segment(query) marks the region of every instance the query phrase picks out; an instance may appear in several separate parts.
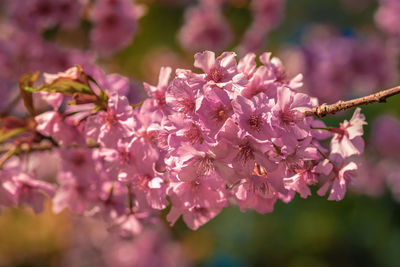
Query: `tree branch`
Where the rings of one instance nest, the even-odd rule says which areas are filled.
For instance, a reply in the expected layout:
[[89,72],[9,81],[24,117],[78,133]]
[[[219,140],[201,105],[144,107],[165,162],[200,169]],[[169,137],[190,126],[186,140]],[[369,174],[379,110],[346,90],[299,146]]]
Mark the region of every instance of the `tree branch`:
[[342,111],[356,107],[366,105],[373,103],[382,103],[386,102],[386,99],[390,97],[395,95],[400,94],[400,86],[398,86],[393,88],[385,90],[366,96],[347,101],[338,101],[337,103],[329,105],[323,104],[310,110],[303,111],[305,116],[315,116],[321,118],[327,115],[334,114],[340,111]]
[[[93,144],[89,144],[86,146],[82,146],[72,145],[68,146],[60,147],[48,140],[44,140],[39,143],[35,143],[31,144],[25,143],[19,145],[17,151],[15,151],[13,155],[18,155],[33,152],[48,151],[53,149],[54,148],[63,148],[67,149],[76,148],[90,148],[88,149],[96,148],[100,148],[99,144],[95,143]],[[6,153],[15,147],[16,145],[12,143],[8,143],[0,145],[0,155]]]

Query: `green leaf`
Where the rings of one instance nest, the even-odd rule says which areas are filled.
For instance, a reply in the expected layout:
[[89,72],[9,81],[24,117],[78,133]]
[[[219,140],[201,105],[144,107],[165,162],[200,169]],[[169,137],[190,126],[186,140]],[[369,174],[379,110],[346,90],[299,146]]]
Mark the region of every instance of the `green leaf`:
[[0,144],[7,140],[8,139],[25,132],[28,129],[24,128],[17,128],[10,131],[4,132],[0,132]]
[[77,81],[74,81],[69,79],[59,78],[50,85],[45,86],[49,87],[51,91],[66,94],[73,94],[79,92],[79,93],[83,93],[93,95],[93,93],[89,86],[81,83]]
[[86,85],[79,82],[68,79],[63,78],[59,78],[51,84],[45,84],[39,87],[24,86],[24,90],[31,93],[36,92],[41,92],[60,93],[68,95],[72,95],[76,93],[82,93],[86,94],[93,95],[93,93],[90,88],[90,87]]

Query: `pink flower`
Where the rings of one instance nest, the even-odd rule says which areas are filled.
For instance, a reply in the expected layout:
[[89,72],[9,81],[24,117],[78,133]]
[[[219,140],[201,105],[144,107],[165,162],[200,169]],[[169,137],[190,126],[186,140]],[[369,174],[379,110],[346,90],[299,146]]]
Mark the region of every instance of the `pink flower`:
[[3,180],[1,188],[2,193],[6,193],[8,196],[8,202],[7,197],[3,196],[0,203],[3,205],[7,205],[14,204],[14,205],[23,204],[30,205],[36,213],[40,213],[43,210],[45,198],[45,195],[52,197],[55,191],[55,186],[43,181],[38,180],[33,177],[29,174],[22,172],[3,172]]
[[345,120],[343,123],[340,123],[340,128],[336,128],[330,127],[331,131],[335,133],[331,141],[331,154],[339,154],[342,158],[347,158],[353,155],[359,155],[363,152],[364,148],[364,142],[361,136],[363,135],[363,125],[367,124],[365,120],[365,116],[360,113],[362,109],[357,108],[354,113],[350,121]]
[[75,66],[71,68],[70,68],[63,72],[58,72],[60,73],[54,74],[44,73],[43,76],[46,83],[51,83],[60,78],[65,78],[73,80],[77,80],[78,79],[80,74],[79,69]]
[[387,172],[387,176],[386,181],[387,179],[387,184],[393,196],[396,201],[400,202],[400,170],[397,164],[394,165],[396,166],[390,166],[390,163],[389,165],[389,171]]
[[347,189],[347,185],[352,182],[352,179],[356,176],[356,172],[358,168],[354,162],[347,163],[349,164],[344,164],[339,170],[335,171],[334,177],[328,179],[317,192],[320,196],[324,196],[330,187],[330,192],[328,200],[332,200],[339,201],[343,199],[345,195]]
[[165,110],[166,108],[166,99],[165,95],[169,84],[169,81],[172,69],[169,67],[162,67],[159,74],[159,78],[157,86],[152,86],[146,83],[144,83],[144,88],[146,91],[151,100],[151,106],[157,108],[161,110]]
[[105,144],[107,146],[113,147],[120,138],[128,137],[132,135],[134,126],[133,114],[133,110],[126,97],[114,94],[109,97],[107,110],[98,112],[96,115],[89,117],[85,125],[85,130],[87,137]]
[[224,127],[224,129],[219,133],[217,138],[220,142],[220,146],[225,143],[230,152],[227,152],[225,161],[231,163],[234,170],[244,176],[251,174],[253,171],[256,163],[268,170],[272,170],[276,167],[275,163],[271,160],[267,154],[272,148],[272,144],[268,142],[260,142],[249,135],[243,135],[239,136],[239,128],[233,121],[229,120]]
[[164,126],[164,130],[167,130],[168,138],[168,145],[170,149],[178,149],[188,143],[192,146],[199,150],[206,150],[207,146],[204,142],[212,143],[213,139],[209,137],[200,123],[194,120],[187,118],[182,115],[178,114],[169,116],[168,120]]
[[189,265],[183,250],[178,242],[174,240],[165,226],[159,225],[155,227],[144,227],[142,232],[131,240],[123,239],[110,235],[105,239],[101,239],[105,245],[101,249],[101,254],[105,259],[107,266],[132,267],[130,266],[145,267],[166,267],[171,266],[180,267],[184,267]]
[[222,53],[219,57],[215,58],[214,52],[206,51],[204,52],[195,54],[195,59],[194,66],[203,70],[206,75],[205,79],[210,82],[214,83],[218,86],[223,86],[232,81],[237,81],[238,84],[243,84],[243,82],[247,82],[243,74],[239,74],[237,70],[236,54],[232,52],[226,52]]
[[269,98],[276,97],[276,95],[277,85],[273,82],[275,82],[274,77],[271,77],[270,72],[265,66],[261,66],[256,70],[251,79],[249,79],[249,83],[246,86],[241,92],[241,95],[249,99],[256,95],[260,93],[265,93]]
[[302,168],[296,169],[296,174],[293,176],[288,178],[284,178],[284,183],[286,189],[295,191],[299,193],[302,198],[306,198],[311,195],[311,191],[308,186],[311,185],[315,185],[317,182],[317,174],[321,174],[328,175],[332,170],[332,164],[326,161],[321,161],[318,165],[314,166],[309,164]]
[[172,82],[171,86],[168,89],[166,93],[166,101],[169,106],[175,111],[183,114],[187,116],[191,116],[194,114],[196,106],[196,99],[198,92],[200,88],[194,85],[190,85],[185,79],[175,78]]
[[265,40],[267,35],[270,31],[278,26],[282,21],[285,4],[285,0],[252,0],[251,3],[251,8],[253,19],[251,24],[246,31],[242,40],[239,46],[239,51],[242,53],[253,52],[257,52],[262,49],[265,44]]
[[127,46],[131,41],[137,30],[137,20],[144,14],[144,9],[140,6],[134,5],[130,0],[98,0],[91,11],[90,17],[94,25],[91,34],[91,41],[94,48],[105,54],[111,54]]
[[138,235],[142,232],[143,226],[135,216],[134,214],[130,214],[122,216],[115,221],[115,223],[119,226],[120,234],[122,237],[127,238]]
[[278,26],[282,19],[285,6],[285,0],[253,0],[251,3],[252,13],[253,11],[254,20],[262,24],[266,29],[272,29]]
[[50,28],[59,25],[63,28],[70,28],[74,27],[78,24],[83,8],[83,4],[81,0],[33,0],[28,2],[21,0],[11,0],[7,5],[10,17],[18,24],[18,26],[26,30],[41,30]]
[[100,95],[100,88],[109,94],[109,95],[118,94],[118,95],[128,97],[131,89],[129,81],[127,77],[114,73],[110,74],[105,74],[103,70],[98,67],[94,65],[84,66],[84,74],[88,75],[94,79],[97,83],[90,82],[91,89],[98,95]]
[[197,102],[201,104],[199,104],[196,113],[198,115],[203,127],[207,130],[207,134],[214,138],[218,133],[225,123],[233,114],[233,110],[229,96],[225,90],[215,87],[210,87],[206,92],[202,100]]
[[235,198],[238,202],[241,209],[243,211],[247,208],[255,209],[258,212],[263,214],[273,211],[274,205],[277,199],[277,193],[275,189],[266,177],[253,175],[246,179],[243,179],[239,185],[235,188],[234,193]]
[[302,74],[299,74],[293,78],[289,80],[282,62],[279,58],[275,57],[271,57],[273,53],[265,52],[260,56],[260,60],[265,67],[267,68],[268,72],[268,77],[276,82],[276,83],[281,84],[287,85],[288,87],[292,89],[296,89],[302,87],[303,83],[302,82],[302,78],[303,78]]
[[244,57],[240,59],[237,67],[240,72],[244,74],[247,79],[250,80],[255,72],[256,72],[257,66],[256,62],[255,61],[256,55],[253,53],[247,53]]
[[276,134],[272,128],[270,119],[271,115],[271,109],[274,104],[274,100],[270,99],[264,94],[258,94],[252,98],[248,99],[239,95],[233,103],[233,106],[235,113],[237,116],[238,125],[243,132],[251,136],[259,141],[265,141],[272,137],[276,135]]
[[[43,75],[45,82],[50,84],[56,80],[60,78],[64,78],[68,79],[77,80],[79,77],[79,71],[77,67],[72,67],[64,72],[60,72],[56,74],[54,74],[44,73]],[[39,92],[35,94],[39,94],[40,98],[49,104],[56,110],[60,107],[64,99],[64,95],[60,93],[55,93]]]
[[190,180],[173,183],[168,194],[170,197],[173,204],[172,208],[167,216],[167,220],[173,225],[182,214],[185,222],[191,229],[195,230],[199,227],[207,222],[214,217],[228,204],[226,196],[225,182],[216,176],[204,176],[198,178],[194,177]]
[[61,183],[55,194],[53,198],[53,211],[57,213],[61,212],[63,209],[68,208],[73,212],[79,214],[84,214],[84,212],[89,210],[95,206],[93,201],[98,200],[97,195],[96,186],[94,183],[92,186],[85,181],[85,182],[80,181],[78,177],[69,172],[64,172],[58,175],[58,179]]
[[189,228],[193,230],[197,230],[201,226],[208,222],[221,212],[222,208],[218,207],[219,208],[209,208],[196,206],[187,210],[181,211],[174,207],[173,206],[167,216],[167,220],[173,225],[180,216],[182,215],[184,221]]
[[[351,187],[352,192],[365,195],[371,197],[375,197],[375,198],[383,196],[386,190],[386,179],[391,175],[388,175],[387,165],[388,161],[384,159],[381,161],[377,162],[376,159],[370,159],[366,157],[357,159],[357,164],[359,167],[357,171],[357,179],[355,179]],[[390,167],[388,169],[394,169],[396,168]]]
[[96,181],[99,177],[99,176],[95,169],[97,163],[94,156],[95,152],[91,149],[81,148],[62,148],[58,150],[60,157],[60,172],[68,172],[72,174],[78,180],[82,183],[92,183]]
[[379,117],[376,120],[373,124],[371,137],[370,141],[374,146],[377,151],[383,155],[389,157],[399,157],[400,153],[399,154],[400,148],[400,123],[399,119],[391,115],[387,114]]
[[378,27],[385,32],[395,37],[396,37],[400,36],[400,30],[398,27],[399,22],[400,24],[400,20],[397,15],[400,10],[400,3],[396,0],[381,0],[379,8],[375,14],[375,20]]
[[61,145],[78,144],[82,144],[84,141],[82,136],[78,129],[74,124],[74,123],[67,118],[63,118],[58,112],[54,111],[49,111],[39,115],[34,118],[37,123],[36,130],[42,134],[51,137]]
[[184,24],[179,33],[178,38],[181,44],[185,50],[196,51],[206,50],[219,51],[226,47],[232,40],[233,35],[232,30],[229,24],[223,16],[220,8],[215,5],[200,5],[196,7],[187,9],[185,13],[185,19]]
[[306,109],[311,107],[311,102],[310,98],[306,95],[301,93],[296,93],[292,91],[286,87],[279,87],[277,93],[277,100],[276,104],[272,109],[272,114],[273,119],[272,124],[276,131],[280,132],[282,142],[287,144],[287,146],[293,146],[297,145],[298,141],[297,140],[306,138],[309,134],[310,129],[305,120],[302,112]]
[[230,181],[235,181],[237,175],[231,166],[229,166],[226,160],[231,156],[226,153],[229,151],[227,143],[220,143],[217,146],[205,146],[203,151],[198,150],[193,146],[186,144],[170,152],[170,156],[166,162],[170,167],[172,173],[176,174],[177,178],[184,181],[195,179],[199,177],[217,174],[218,177],[223,177]]

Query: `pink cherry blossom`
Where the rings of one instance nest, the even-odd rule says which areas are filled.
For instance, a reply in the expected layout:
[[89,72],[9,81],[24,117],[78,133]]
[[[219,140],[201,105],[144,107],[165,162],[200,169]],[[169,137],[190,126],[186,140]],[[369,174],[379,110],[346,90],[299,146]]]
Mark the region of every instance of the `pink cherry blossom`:
[[91,41],[94,48],[105,54],[109,54],[127,46],[131,41],[137,30],[137,20],[144,14],[144,7],[133,4],[131,1],[125,0],[98,0],[91,11],[90,17],[94,25],[94,27],[91,33]]
[[374,146],[377,151],[381,154],[387,157],[398,157],[400,149],[400,124],[399,119],[391,115],[382,115],[375,120],[372,126],[372,133],[370,141]]
[[196,7],[190,8],[185,11],[185,19],[184,24],[179,33],[178,38],[181,44],[185,50],[193,51],[197,51],[206,49],[214,51],[220,51],[226,47],[233,40],[233,33],[229,24],[222,14],[221,8],[217,5],[202,4]]
[[330,187],[330,190],[328,200],[332,200],[339,201],[343,199],[345,195],[346,191],[347,185],[352,182],[352,180],[356,175],[357,166],[353,161],[347,164],[343,164],[339,169],[334,171],[334,175],[327,180],[318,191],[318,195],[322,196],[326,194]]
[[360,113],[362,109],[357,108],[354,113],[350,121],[345,120],[344,122],[340,124],[340,128],[331,128],[331,131],[335,133],[331,141],[331,154],[338,154],[345,158],[349,157],[353,155],[359,155],[363,152],[364,148],[364,142],[361,136],[363,135],[363,125],[367,124],[365,121],[365,116]]

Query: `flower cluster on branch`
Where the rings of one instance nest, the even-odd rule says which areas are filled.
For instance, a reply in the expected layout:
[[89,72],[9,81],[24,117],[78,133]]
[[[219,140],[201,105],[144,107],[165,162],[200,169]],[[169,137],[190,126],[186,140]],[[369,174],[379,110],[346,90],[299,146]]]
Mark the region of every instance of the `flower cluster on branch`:
[[[149,97],[141,104],[128,103],[127,79],[116,74],[106,75],[98,69],[83,69],[77,66],[58,74],[44,74],[42,85],[37,85],[38,74],[26,74],[20,81],[21,95],[30,114],[26,120],[9,117],[2,119],[2,140],[11,147],[1,157],[0,206],[28,204],[38,213],[42,208],[45,194],[52,198],[54,211],[58,212],[66,208],[78,214],[103,217],[112,225],[117,227],[123,236],[140,233],[143,224],[155,222],[161,210],[168,208],[167,220],[173,225],[181,215],[191,229],[196,229],[214,217],[229,205],[238,205],[242,211],[253,209],[260,213],[272,212],[277,201],[290,202],[297,193],[303,198],[310,196],[312,186],[318,187],[317,193],[322,196],[328,195],[328,200],[343,200],[348,185],[353,181],[357,165],[351,158],[364,152],[363,131],[365,119],[358,107],[350,120],[346,120],[336,128],[305,114],[319,105],[316,99],[297,91],[302,85],[302,75],[288,79],[281,61],[266,52],[259,57],[261,64],[257,66],[255,54],[249,53],[237,62],[235,52],[225,52],[216,58],[213,52],[206,51],[195,55],[194,65],[201,73],[178,68],[172,78],[170,67],[161,68],[158,85],[143,84]],[[34,148],[44,142],[52,149],[54,163],[58,166],[57,185],[42,180],[36,169],[29,164],[29,159],[37,153]],[[48,111],[37,111],[31,99],[34,94],[40,94],[50,107]],[[39,165],[52,164],[42,161]]]

